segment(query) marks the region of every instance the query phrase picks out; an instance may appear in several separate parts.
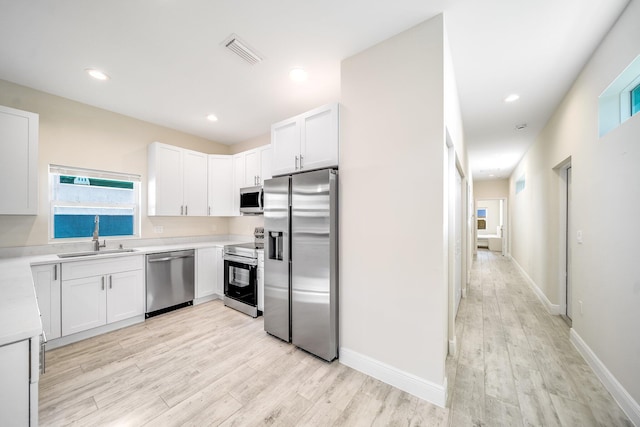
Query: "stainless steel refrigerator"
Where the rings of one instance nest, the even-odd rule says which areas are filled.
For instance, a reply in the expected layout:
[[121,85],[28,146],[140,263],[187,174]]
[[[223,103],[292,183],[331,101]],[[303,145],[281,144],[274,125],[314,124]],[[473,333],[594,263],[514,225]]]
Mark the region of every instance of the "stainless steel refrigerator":
[[326,169],[265,180],[264,186],[264,222],[265,240],[264,301],[264,327],[267,332],[299,347],[328,361],[338,358],[338,247],[337,170]]

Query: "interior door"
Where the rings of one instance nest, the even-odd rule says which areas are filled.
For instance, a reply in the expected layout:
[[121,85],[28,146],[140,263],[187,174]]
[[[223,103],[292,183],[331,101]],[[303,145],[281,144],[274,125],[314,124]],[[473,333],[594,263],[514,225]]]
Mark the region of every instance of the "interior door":
[[463,230],[462,207],[462,180],[459,172],[456,168],[456,184],[455,215],[454,229],[455,247],[455,311],[457,314],[462,293],[462,236]]
[[572,319],[572,273],[571,269],[572,263],[571,239],[570,239],[572,227],[572,198],[571,193],[572,177],[571,166],[566,171],[567,192],[566,197],[567,203],[566,210],[567,214],[566,218],[567,224],[566,228],[567,232],[566,245],[566,316],[570,319]]

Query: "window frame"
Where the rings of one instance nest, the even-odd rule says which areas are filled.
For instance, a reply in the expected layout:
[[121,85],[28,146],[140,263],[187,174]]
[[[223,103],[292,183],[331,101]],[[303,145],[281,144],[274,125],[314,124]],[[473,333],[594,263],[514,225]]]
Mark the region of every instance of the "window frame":
[[[54,219],[56,207],[100,208],[133,209],[133,234],[127,235],[100,236],[100,240],[116,240],[135,239],[141,237],[141,176],[136,174],[116,172],[50,164],[48,168],[48,176],[49,192],[48,196],[49,206],[48,231],[49,243],[61,243],[86,242],[88,237],[55,237],[55,232]],[[56,176],[81,176],[91,178],[130,182],[133,184],[134,197],[135,203],[121,203],[109,204],[83,201],[79,202],[58,201],[54,199],[56,192]],[[118,188],[112,186],[112,189],[119,190]],[[121,189],[128,191],[130,189]]]
[[[632,116],[638,113],[640,113],[640,103],[639,101],[638,106],[638,111],[637,109],[634,113],[634,97],[638,97],[640,102],[640,100],[640,81],[638,84],[629,91],[630,103],[630,115]],[[640,75],[638,79],[639,81],[640,79]]]
[[640,75],[639,75],[629,83],[620,93],[620,121],[621,123],[627,120],[633,116],[632,93],[635,90],[640,86]]

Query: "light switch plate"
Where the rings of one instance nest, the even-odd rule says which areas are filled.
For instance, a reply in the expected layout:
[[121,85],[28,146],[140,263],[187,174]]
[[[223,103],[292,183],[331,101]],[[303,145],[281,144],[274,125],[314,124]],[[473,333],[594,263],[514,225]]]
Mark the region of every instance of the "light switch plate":
[[577,230],[576,236],[577,238],[577,243],[582,244],[583,242],[583,235],[582,230]]

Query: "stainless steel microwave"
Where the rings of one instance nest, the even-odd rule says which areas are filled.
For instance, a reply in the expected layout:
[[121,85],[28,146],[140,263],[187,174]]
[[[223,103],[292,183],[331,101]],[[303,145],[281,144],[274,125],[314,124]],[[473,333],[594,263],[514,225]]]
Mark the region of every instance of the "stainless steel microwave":
[[263,214],[263,190],[262,186],[256,186],[252,187],[246,187],[240,189],[240,212],[244,214]]

